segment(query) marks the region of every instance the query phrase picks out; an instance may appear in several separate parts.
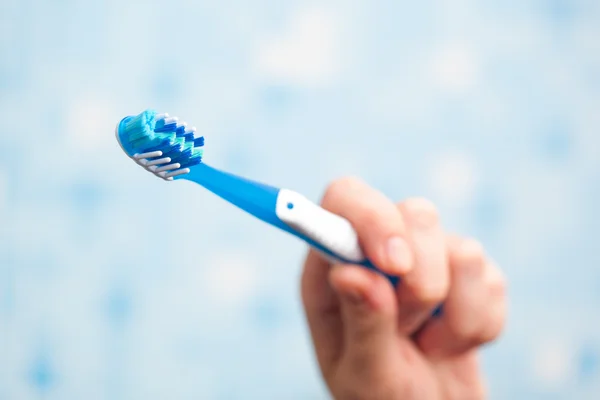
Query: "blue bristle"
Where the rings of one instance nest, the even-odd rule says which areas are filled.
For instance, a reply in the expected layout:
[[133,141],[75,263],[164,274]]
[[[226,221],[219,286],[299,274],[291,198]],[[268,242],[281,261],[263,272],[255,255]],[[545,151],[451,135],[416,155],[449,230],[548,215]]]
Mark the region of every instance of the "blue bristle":
[[166,125],[160,128],[155,129],[155,132],[159,133],[163,133],[174,132],[175,130],[176,125],[174,124],[168,124],[170,125]]
[[119,126],[119,138],[126,152],[131,155],[155,151],[159,151],[163,153],[161,157],[171,157],[171,163],[179,163],[181,169],[202,163],[204,137],[194,138],[195,129],[187,129],[183,123],[165,123],[165,119],[155,120],[156,112],[152,110],[148,110],[136,116],[125,118]]
[[184,136],[186,128],[186,126],[185,125],[182,125],[178,126],[175,132],[178,137]]
[[183,140],[179,140],[179,138],[174,138],[169,144],[164,146],[162,152],[163,150],[163,157],[171,157],[172,159],[176,157],[185,149]]
[[148,110],[136,116],[130,117],[123,119],[119,125],[119,137],[125,151],[130,155],[138,153],[141,148],[150,147],[155,144],[155,135],[154,131],[155,125],[155,117],[156,113],[152,110]]
[[161,119],[157,121],[156,121],[155,125],[155,129],[159,129],[165,126],[165,119]]
[[188,168],[201,163],[202,161],[202,157],[196,157],[194,158],[190,158],[187,162],[185,166],[186,167]]
[[154,131],[158,133],[165,132],[173,132],[177,129],[177,125],[178,124],[174,123],[165,124],[165,120],[161,120],[157,125],[154,130]]
[[201,137],[194,139],[194,146],[196,147],[200,147],[204,146],[204,138],[202,135]]
[[154,137],[156,138],[153,141],[149,142],[141,143],[137,146],[139,150],[138,153],[144,153],[163,149],[164,148],[169,146],[170,140],[167,138]]

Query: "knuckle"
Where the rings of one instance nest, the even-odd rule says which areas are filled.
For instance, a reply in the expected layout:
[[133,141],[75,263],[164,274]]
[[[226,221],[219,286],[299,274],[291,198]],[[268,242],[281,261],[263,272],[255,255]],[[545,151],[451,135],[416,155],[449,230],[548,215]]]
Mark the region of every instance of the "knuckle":
[[449,328],[454,335],[462,341],[470,343],[473,345],[479,345],[491,342],[499,336],[504,327],[504,311],[503,307],[496,307],[495,311],[485,316],[480,316],[480,318],[473,319],[469,322],[463,318],[459,318],[454,320],[449,320]]
[[484,327],[479,336],[480,343],[486,343],[490,342],[494,340],[499,336],[502,331],[504,327],[504,317],[499,315],[489,320]]
[[480,343],[484,328],[481,324],[469,323],[469,321],[465,321],[464,318],[457,318],[455,319],[449,319],[448,323],[448,327],[452,334],[462,342],[466,342],[476,344]]
[[455,268],[470,266],[473,266],[483,268],[485,261],[485,252],[481,243],[473,239],[464,239],[457,248],[454,253],[454,263]]
[[491,296],[496,298],[501,297],[499,298],[506,297],[507,287],[507,282],[506,278],[500,269],[493,263],[490,263],[485,282]]
[[423,283],[415,285],[411,288],[411,290],[416,300],[421,304],[432,307],[442,302],[446,298],[449,288],[448,282],[443,281],[442,282],[433,284],[431,283]]
[[408,219],[415,225],[426,228],[433,227],[439,223],[439,214],[437,208],[430,200],[423,198],[411,198],[402,203],[402,208]]
[[507,289],[507,285],[506,280],[504,277],[499,277],[494,280],[488,283],[488,287],[490,292],[492,296],[502,297],[506,296]]

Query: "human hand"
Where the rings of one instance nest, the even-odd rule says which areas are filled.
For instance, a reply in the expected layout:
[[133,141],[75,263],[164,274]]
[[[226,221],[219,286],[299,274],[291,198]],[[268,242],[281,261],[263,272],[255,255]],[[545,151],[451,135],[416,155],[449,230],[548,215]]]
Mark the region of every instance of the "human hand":
[[[348,219],[356,230],[365,254],[382,271],[402,278],[396,290],[383,275],[358,266],[346,265],[331,265],[311,249],[307,257],[302,278],[302,298],[321,372],[332,395],[336,400],[441,399],[469,400],[485,398],[485,385],[477,360],[477,351],[480,346],[495,339],[503,328],[506,309],[504,278],[497,267],[485,256],[483,248],[476,241],[448,235],[443,231],[434,206],[425,199],[412,199],[396,204],[359,180],[347,178],[335,182],[328,188],[322,202],[323,207]],[[432,318],[431,313],[439,303],[444,303],[442,316]]]

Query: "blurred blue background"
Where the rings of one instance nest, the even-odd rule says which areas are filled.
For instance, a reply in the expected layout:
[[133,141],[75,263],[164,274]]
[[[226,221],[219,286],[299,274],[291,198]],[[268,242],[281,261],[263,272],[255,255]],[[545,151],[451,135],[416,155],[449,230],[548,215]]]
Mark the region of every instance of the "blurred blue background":
[[429,197],[439,205],[447,229],[480,238],[508,275],[511,301],[509,323],[502,339],[483,353],[492,399],[600,399],[600,257],[598,253],[600,186],[600,3],[594,0],[448,1],[189,1],[78,1],[0,0],[0,399],[328,399],[314,361],[297,291],[304,244],[257,221],[190,183],[165,183],[142,170],[123,155],[112,134],[118,119],[150,107],[180,116],[206,133],[206,162],[271,184],[293,188],[317,201],[329,181],[345,175],[358,175],[395,200],[417,195]]

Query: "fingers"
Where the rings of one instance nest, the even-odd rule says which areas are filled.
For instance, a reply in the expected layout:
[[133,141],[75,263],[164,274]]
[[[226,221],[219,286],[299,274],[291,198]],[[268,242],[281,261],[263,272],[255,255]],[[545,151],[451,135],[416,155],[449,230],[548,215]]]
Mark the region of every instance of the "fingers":
[[444,303],[444,313],[440,319],[430,321],[418,335],[417,343],[426,354],[435,357],[443,357],[464,352],[472,348],[493,340],[499,335],[503,327],[506,312],[504,279],[499,269],[492,263],[486,260],[483,248],[475,240],[452,238],[448,241],[451,278],[451,287],[447,298]]
[[333,267],[330,276],[330,283],[340,298],[342,318],[344,329],[345,356],[365,366],[370,362],[379,359],[389,353],[397,339],[396,319],[397,315],[397,305],[394,290],[382,275],[358,266],[346,265]]
[[404,276],[402,282],[398,287],[399,314],[398,318],[400,332],[410,335],[420,328],[425,321],[430,317],[432,312],[445,298],[449,289],[449,275],[446,251],[445,235],[440,224],[436,208],[430,201],[419,198],[413,198],[397,205],[404,219],[406,234],[414,256],[414,268]]
[[403,275],[413,268],[413,256],[406,240],[405,226],[401,215],[396,207],[384,195],[355,178],[345,178],[332,183],[326,192],[322,202],[324,208],[349,220],[358,234],[361,245],[368,258],[382,271],[391,275]]
[[[320,365],[325,374],[330,371],[342,352],[364,357],[378,349],[383,352],[389,343],[381,338],[394,338],[397,305],[393,288],[383,276],[361,267],[353,266],[341,266],[330,269],[328,263],[311,250],[306,262],[302,279],[302,296],[308,322]],[[405,238],[406,234],[402,217],[396,206],[380,193],[355,178],[347,178],[336,181],[328,188],[322,202],[323,207],[349,220],[357,232],[366,256],[382,271],[392,275],[402,275],[413,268],[413,257]]]
[[342,322],[338,297],[334,292],[329,283],[330,266],[324,259],[313,250],[310,250],[304,268],[301,281],[301,295],[318,362],[325,376],[330,371],[341,353],[343,342]]

